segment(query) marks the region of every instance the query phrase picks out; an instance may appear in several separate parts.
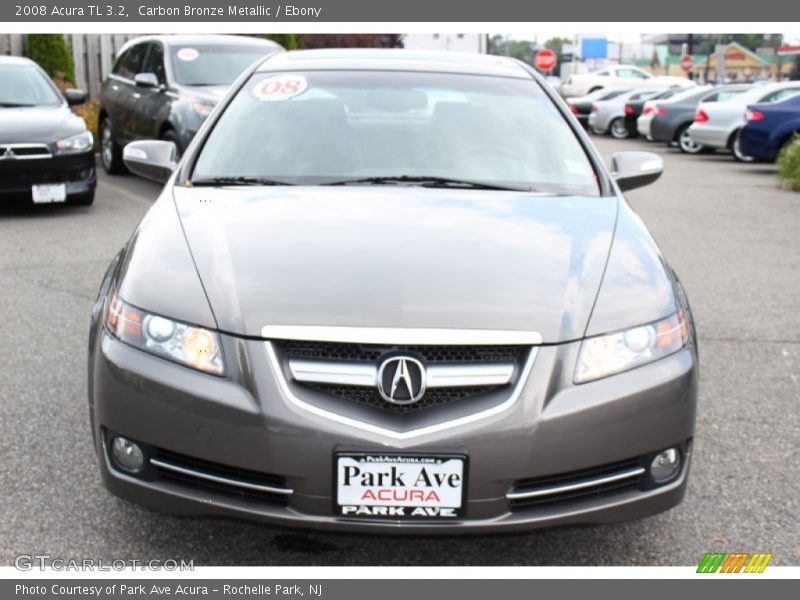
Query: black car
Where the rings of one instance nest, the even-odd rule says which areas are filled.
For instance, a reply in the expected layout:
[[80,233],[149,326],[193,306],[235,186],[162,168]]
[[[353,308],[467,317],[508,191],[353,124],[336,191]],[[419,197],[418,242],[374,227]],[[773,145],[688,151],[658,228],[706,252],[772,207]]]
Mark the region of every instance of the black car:
[[645,103],[668,99],[684,89],[684,88],[674,87],[666,90],[652,97],[628,102],[625,106],[625,120],[624,118],[625,127],[628,133],[628,137],[637,137],[639,134],[637,127],[637,119],[643,113]]
[[0,200],[18,199],[38,203],[68,203],[87,205],[93,203],[96,180],[93,138],[84,121],[70,110],[70,106],[84,103],[87,97],[82,90],[70,89],[63,96],[47,74],[34,62],[25,58],[0,56]]
[[650,125],[651,136],[654,141],[677,145],[686,154],[696,154],[705,150],[704,146],[694,141],[688,133],[689,128],[693,122],[696,109],[700,102],[722,102],[751,88],[751,84],[729,84],[713,88],[705,87],[682,94],[672,101],[659,104]]
[[588,127],[588,120],[594,103],[599,101],[612,99],[628,91],[627,89],[611,89],[605,88],[591,92],[584,96],[572,98],[568,98],[567,101],[571,111],[582,125],[586,128]]
[[122,146],[136,139],[156,138],[175,142],[179,154],[184,151],[205,119],[236,77],[255,61],[271,53],[282,51],[282,47],[266,39],[228,35],[170,35],[135,38],[121,49],[111,73],[102,85],[99,130],[101,144],[101,161],[106,172],[114,174],[126,171],[122,161]]

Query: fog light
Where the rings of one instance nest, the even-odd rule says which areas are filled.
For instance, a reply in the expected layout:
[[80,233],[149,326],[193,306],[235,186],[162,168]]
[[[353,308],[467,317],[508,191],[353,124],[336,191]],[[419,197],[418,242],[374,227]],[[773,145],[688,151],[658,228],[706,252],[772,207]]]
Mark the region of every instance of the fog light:
[[653,480],[657,482],[663,482],[673,477],[678,472],[681,463],[680,452],[675,448],[670,448],[656,455],[650,466],[650,474]]
[[115,463],[120,467],[131,472],[137,472],[141,470],[144,464],[144,455],[141,448],[135,443],[123,437],[115,437],[112,443],[112,453]]

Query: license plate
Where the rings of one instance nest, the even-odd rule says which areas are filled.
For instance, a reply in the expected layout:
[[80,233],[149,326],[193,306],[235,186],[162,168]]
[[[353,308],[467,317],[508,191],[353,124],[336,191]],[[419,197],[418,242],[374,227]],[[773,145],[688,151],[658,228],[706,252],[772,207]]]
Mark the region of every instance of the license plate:
[[52,184],[32,185],[32,197],[34,203],[53,203],[66,201],[66,184]]
[[335,494],[337,515],[356,518],[412,519],[443,520],[460,518],[463,514],[466,494],[466,457],[461,455],[370,454],[363,453],[336,454],[336,487]]

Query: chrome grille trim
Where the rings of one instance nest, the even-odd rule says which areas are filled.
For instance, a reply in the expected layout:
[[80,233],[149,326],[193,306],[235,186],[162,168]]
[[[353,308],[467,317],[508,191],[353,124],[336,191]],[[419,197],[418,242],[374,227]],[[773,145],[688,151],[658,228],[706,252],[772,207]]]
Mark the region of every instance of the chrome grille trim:
[[[49,148],[46,144],[18,143],[0,144],[0,160],[25,160],[48,159],[53,156]],[[18,150],[38,150],[39,152],[27,154],[17,154],[13,151]]]
[[540,333],[532,331],[516,330],[460,329],[416,328],[356,327],[321,326],[269,325],[262,327],[263,339],[312,341],[321,342],[404,345],[538,345],[542,343],[542,337]]
[[[372,387],[377,386],[378,366],[360,363],[289,359],[288,364],[294,380],[305,383],[318,383]],[[426,388],[441,388],[467,386],[492,386],[509,384],[514,372],[514,363],[500,363],[484,365],[430,365],[426,367]]]
[[266,493],[282,495],[289,495],[293,494],[293,490],[288,488],[282,488],[252,483],[230,478],[213,475],[200,471],[176,465],[154,458],[150,458],[150,464],[155,467],[193,477],[236,487],[243,488]]
[[[318,417],[393,440],[402,441],[437,433],[453,428],[468,425],[504,412],[516,404],[527,382],[538,352],[538,346],[531,347],[513,390],[505,401],[490,408],[459,418],[415,429],[399,431],[339,414],[309,403],[296,396],[288,384],[274,346],[270,340],[264,341],[267,357],[279,387],[285,398],[294,406]],[[387,343],[398,343],[393,339]]]
[[543,497],[583,489],[595,487],[614,482],[637,477],[645,473],[644,467],[638,467],[610,475],[569,484],[552,486],[526,491],[512,491],[506,494],[506,499],[511,500],[516,500]]

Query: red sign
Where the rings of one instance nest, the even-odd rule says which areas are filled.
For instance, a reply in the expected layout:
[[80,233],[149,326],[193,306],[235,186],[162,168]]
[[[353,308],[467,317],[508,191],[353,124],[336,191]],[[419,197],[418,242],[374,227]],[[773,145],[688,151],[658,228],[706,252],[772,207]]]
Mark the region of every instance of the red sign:
[[686,72],[690,71],[693,65],[693,59],[691,55],[683,55],[680,60],[680,65],[682,69]]
[[551,50],[546,49],[536,52],[534,64],[537,69],[548,72],[553,70],[556,66],[557,60],[556,54]]

